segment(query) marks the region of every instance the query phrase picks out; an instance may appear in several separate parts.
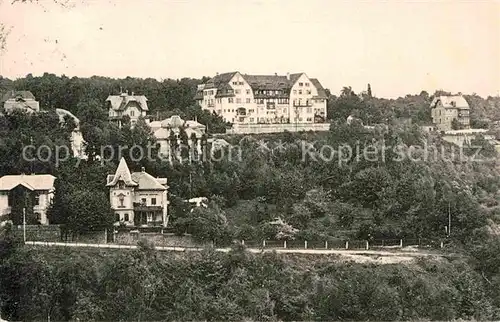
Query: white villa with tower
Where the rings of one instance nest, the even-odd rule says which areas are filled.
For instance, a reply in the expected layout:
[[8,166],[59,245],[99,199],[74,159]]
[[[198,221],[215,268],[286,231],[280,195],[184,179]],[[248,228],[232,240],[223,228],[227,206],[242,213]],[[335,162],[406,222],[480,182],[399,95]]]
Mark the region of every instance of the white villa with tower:
[[156,178],[145,172],[143,167],[140,172],[130,172],[128,167],[124,158],[122,158],[114,175],[108,175],[107,180],[107,186],[110,190],[109,192],[111,207],[115,214],[115,224],[122,224],[126,226],[148,226],[167,227],[168,219],[167,178]]

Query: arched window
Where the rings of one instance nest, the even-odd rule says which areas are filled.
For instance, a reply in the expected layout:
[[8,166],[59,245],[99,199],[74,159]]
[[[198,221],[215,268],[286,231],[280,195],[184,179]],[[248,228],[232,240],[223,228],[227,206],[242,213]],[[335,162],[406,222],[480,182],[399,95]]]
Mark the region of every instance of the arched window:
[[122,193],[120,196],[119,194],[120,207],[125,207],[124,202],[124,196]]
[[119,213],[116,213],[115,216],[115,220],[116,222],[120,221],[120,217]]
[[129,221],[129,215],[130,214],[126,213],[124,215],[124,221]]

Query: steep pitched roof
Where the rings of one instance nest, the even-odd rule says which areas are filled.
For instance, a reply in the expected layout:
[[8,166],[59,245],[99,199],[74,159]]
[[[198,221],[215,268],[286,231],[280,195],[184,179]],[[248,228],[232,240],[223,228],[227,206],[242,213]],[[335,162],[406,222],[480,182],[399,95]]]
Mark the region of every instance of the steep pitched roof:
[[105,186],[115,186],[118,182],[119,180],[123,180],[127,186],[137,186],[138,184],[132,180],[131,174],[129,169],[124,158],[122,157],[116,170],[115,175],[108,175],[107,180],[107,185]]
[[[295,73],[287,76],[279,75],[254,75],[242,74],[242,76],[254,91],[257,90],[281,90],[284,95],[288,95],[287,91],[291,88],[304,73]],[[203,99],[203,90],[216,88],[217,90],[216,97],[229,97],[235,95],[230,91],[232,88],[229,82],[237,72],[230,72],[217,75],[208,81],[205,85],[203,89],[199,88],[195,96],[195,99]],[[327,98],[326,92],[319,81],[316,79],[311,79],[311,81],[318,91],[318,98]],[[261,95],[256,95],[260,97]]]
[[295,84],[295,83],[300,77],[303,73],[293,73],[295,74],[290,74],[290,79],[291,85]]
[[[141,172],[133,172],[132,174],[132,178],[134,182],[138,183],[138,187],[135,189],[142,190],[165,190],[167,189],[166,184],[167,179],[165,178],[155,178],[149,174],[143,171]],[[161,184],[159,179],[161,179],[161,182],[165,182],[165,185]]]
[[205,85],[204,89],[210,89],[215,88],[220,89],[229,83],[230,81],[237,72],[233,72],[223,73],[215,76],[208,81]]
[[310,78],[311,83],[316,87],[318,93],[317,97],[326,99],[328,98],[325,90],[321,84],[318,79],[314,78]]
[[31,190],[53,190],[54,186],[55,177],[49,174],[41,174],[37,175],[7,175],[0,178],[0,191],[9,191],[19,185],[22,185]]
[[137,102],[141,109],[145,111],[148,111],[147,98],[143,95],[129,95],[125,93],[124,94],[118,95],[111,95],[105,100],[110,102],[111,104],[111,108],[115,110],[122,110],[131,102]]
[[253,89],[276,90],[283,89],[287,89],[291,87],[290,82],[287,78],[287,76],[269,75],[246,75],[246,73],[243,77],[249,84]]
[[445,95],[441,96],[435,97],[431,103],[431,108],[434,108],[440,101],[444,108],[453,108],[464,109],[468,109],[470,108],[468,103],[464,97],[460,95],[456,95],[444,96]]

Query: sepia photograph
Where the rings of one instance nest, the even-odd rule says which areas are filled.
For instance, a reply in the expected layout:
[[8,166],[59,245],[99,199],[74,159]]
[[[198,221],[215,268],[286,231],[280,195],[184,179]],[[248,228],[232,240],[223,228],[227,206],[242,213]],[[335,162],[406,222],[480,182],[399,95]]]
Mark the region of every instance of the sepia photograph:
[[500,321],[500,0],[24,0],[0,0],[0,322],[32,321]]

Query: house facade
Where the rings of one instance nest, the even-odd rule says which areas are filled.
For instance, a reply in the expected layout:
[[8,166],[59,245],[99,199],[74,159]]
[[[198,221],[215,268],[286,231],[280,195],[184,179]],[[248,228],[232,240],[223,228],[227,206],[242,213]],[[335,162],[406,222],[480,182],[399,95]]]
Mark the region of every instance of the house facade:
[[2,100],[4,109],[6,113],[11,113],[16,110],[20,110],[29,113],[35,113],[40,111],[39,103],[31,92],[27,91],[9,91],[3,96]]
[[168,221],[168,204],[167,193],[168,187],[166,178],[156,178],[145,172],[143,167],[142,172],[130,172],[128,167],[124,158],[122,158],[114,175],[108,175],[107,180],[107,186],[110,190],[110,199],[111,207],[115,214],[115,225],[122,224],[128,226],[150,226],[167,227]]
[[153,121],[149,123],[155,137],[159,146],[159,153],[164,156],[166,156],[171,159],[172,158],[171,149],[171,133],[173,133],[177,142],[177,146],[181,146],[180,131],[184,130],[188,138],[188,144],[190,148],[195,148],[201,154],[201,140],[206,131],[206,126],[194,120],[184,120],[178,116],[175,115],[161,121]]
[[[438,131],[446,131],[464,129],[470,129],[470,118],[469,114],[470,108],[468,103],[460,93],[459,95],[447,96],[438,96],[433,99],[430,106],[432,119]],[[454,121],[458,128],[454,128]]]
[[249,75],[236,72],[231,72],[217,75],[198,87],[195,99],[202,108],[219,115],[227,122],[235,124],[266,124],[289,123],[321,123],[326,122],[327,112],[327,96],[325,90],[317,79],[308,77],[305,73],[288,74],[284,76],[276,75]]
[[135,96],[133,92],[130,96],[128,92],[126,93],[122,93],[119,95],[110,95],[106,100],[109,116],[109,120],[116,123],[120,128],[122,125],[125,117],[127,116],[130,118],[131,126],[135,125],[140,117],[145,117],[148,111],[147,98],[142,95],[136,95]]
[[11,213],[13,205],[15,192],[19,191],[32,200],[33,212],[36,218],[40,223],[45,225],[49,223],[47,216],[47,210],[53,198],[55,189],[54,188],[55,177],[48,174],[37,174],[23,175],[7,175],[0,178],[0,215],[6,215]]

